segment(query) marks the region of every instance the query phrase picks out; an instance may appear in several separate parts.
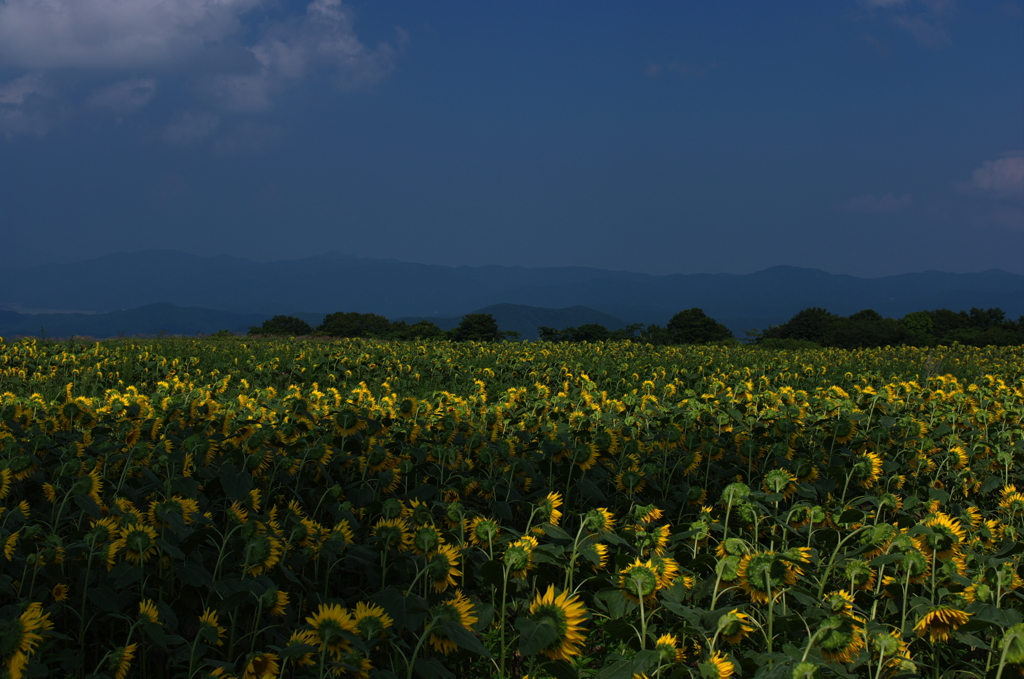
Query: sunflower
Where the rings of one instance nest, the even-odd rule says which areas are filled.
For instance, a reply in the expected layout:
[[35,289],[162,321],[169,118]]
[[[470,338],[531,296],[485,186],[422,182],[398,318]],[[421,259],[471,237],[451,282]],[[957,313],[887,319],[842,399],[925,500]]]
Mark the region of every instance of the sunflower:
[[351,642],[346,634],[356,635],[358,630],[354,621],[348,611],[338,604],[321,604],[315,614],[306,618],[306,622],[312,626],[315,633],[318,647],[327,649],[335,658],[351,648]]
[[385,630],[393,625],[393,620],[380,605],[358,602],[353,612],[355,624],[362,638],[367,640],[382,636]]
[[916,672],[916,667],[913,663],[907,642],[902,639],[898,631],[894,629],[887,632],[878,632],[870,640],[870,649],[872,656],[871,665],[880,666],[891,671],[905,673]]
[[408,551],[412,545],[412,536],[408,522],[404,519],[396,518],[386,518],[378,521],[372,528],[371,535],[377,539],[385,549],[394,547],[402,551]]
[[554,586],[549,584],[547,591],[543,594],[538,593],[531,603],[529,610],[530,619],[550,627],[556,632],[556,639],[539,651],[552,660],[570,660],[571,656],[580,655],[580,647],[585,638],[582,624],[586,618],[587,610],[576,595],[569,596],[567,591],[556,596]]
[[752,626],[750,616],[734,608],[720,617],[718,621],[718,631],[722,634],[723,638],[731,644],[737,644],[754,631],[754,627]]
[[681,663],[685,658],[686,653],[685,648],[680,645],[676,636],[669,634],[664,634],[657,639],[654,650],[659,654],[660,661],[664,663]]
[[[284,543],[280,538],[268,532],[259,532],[248,540],[245,549],[245,561],[244,568],[248,574],[257,577],[271,570],[279,563],[284,551]],[[261,521],[260,527],[265,528]]]
[[595,532],[610,532],[614,530],[615,518],[613,514],[605,508],[598,508],[590,511],[585,515],[584,522],[588,530]]
[[510,544],[506,549],[504,557],[504,563],[510,570],[513,577],[518,578],[525,578],[528,572],[533,566],[533,551],[539,544],[537,540],[531,536],[525,536]]
[[61,583],[57,583],[52,589],[51,593],[55,601],[59,602],[67,600],[68,594],[68,585]]
[[646,485],[646,480],[641,473],[638,467],[633,466],[628,469],[615,475],[615,480],[616,488],[621,492],[631,494],[642,492]]
[[[9,493],[11,486],[12,473],[10,469],[5,467],[5,468],[0,469],[0,499],[6,498]],[[53,502],[52,498],[49,502]]]
[[607,566],[608,556],[608,547],[604,544],[596,541],[586,540],[579,545],[578,552],[583,558],[590,562],[591,568],[595,571],[602,569]]
[[468,631],[472,632],[472,626],[479,620],[475,614],[472,602],[458,589],[454,589],[454,597],[439,604],[432,609],[432,623],[428,640],[433,648],[444,655],[448,655],[457,649],[457,644],[449,639],[443,628],[445,622],[456,622]]
[[1000,643],[1000,648],[1006,653],[1006,662],[1011,664],[1018,665],[1024,664],[1024,623],[1019,623],[1008,628],[1005,633],[1003,638]]
[[593,467],[598,461],[600,457],[600,447],[594,442],[589,444],[581,444],[575,447],[572,456],[573,461],[582,471],[586,471]]
[[845,417],[837,420],[832,433],[837,443],[846,444],[852,441],[857,432],[858,427],[856,422]]
[[846,578],[851,582],[853,589],[868,590],[872,589],[876,582],[877,572],[869,566],[867,561],[860,559],[852,559],[846,566],[844,570]]
[[960,545],[966,541],[966,533],[959,521],[941,512],[938,512],[922,521],[922,525],[931,529],[931,533],[919,536],[916,541],[919,548],[927,555],[934,553],[935,558],[941,561],[949,558],[959,553]]
[[248,656],[246,660],[246,665],[241,679],[277,679],[280,669],[279,658],[275,653],[269,652],[262,652],[260,653],[253,653]]
[[223,645],[226,629],[219,625],[218,614],[216,611],[206,608],[199,619],[200,626],[199,631],[199,636],[208,643],[211,643],[217,646]]
[[445,541],[439,530],[432,525],[426,524],[415,528],[412,533],[412,551],[417,554],[425,554],[438,549]]
[[301,666],[312,666],[316,664],[314,651],[318,646],[318,637],[316,632],[312,630],[299,630],[292,633],[286,645],[286,648],[305,647],[311,647],[304,652],[297,652],[289,653],[288,657],[290,661],[296,663]]
[[653,603],[656,594],[660,587],[659,577],[654,565],[651,561],[642,562],[637,558],[634,563],[628,566],[619,573],[619,586],[624,592],[627,598],[639,603],[641,597],[647,602]]
[[270,588],[265,595],[265,605],[269,607],[268,613],[273,616],[284,616],[287,611],[287,607],[290,602],[290,596],[287,592],[274,588]]
[[330,530],[325,542],[329,541],[336,545],[337,552],[340,552],[354,543],[354,534],[349,521],[344,519],[339,522]]
[[145,562],[157,554],[157,533],[153,528],[140,522],[129,524],[120,529],[120,538],[123,542],[125,558],[137,566]]
[[650,558],[649,562],[658,577],[658,589],[666,589],[671,587],[679,574],[680,570],[679,564],[674,558],[655,555]]
[[470,522],[468,531],[470,543],[481,548],[486,547],[493,547],[496,543],[500,535],[500,525],[493,519],[480,516],[475,518]]
[[186,525],[193,522],[193,514],[199,513],[199,506],[196,500],[175,495],[166,500],[151,502],[148,514],[150,524],[159,529],[170,525],[171,517],[179,517]]
[[856,624],[857,620],[845,615],[832,615],[825,620],[814,638],[825,659],[830,662],[852,662],[857,653],[866,646],[863,629]]
[[725,654],[716,651],[709,658],[707,662],[701,664],[701,675],[715,679],[727,679],[734,674],[735,667]]
[[856,460],[852,467],[852,477],[864,488],[871,488],[881,477],[883,463],[881,458],[877,453],[871,452],[856,455]]
[[539,515],[542,522],[546,521],[552,525],[557,526],[562,516],[562,512],[558,509],[563,505],[563,500],[561,494],[556,492],[550,492],[539,504]]
[[740,561],[737,574],[740,585],[753,602],[768,603],[770,594],[773,598],[781,590],[796,583],[800,570],[794,567],[777,553],[772,551],[757,552],[743,556]]
[[449,545],[443,545],[426,556],[426,573],[428,580],[432,582],[435,592],[442,592],[449,587],[456,584],[455,577],[463,575],[458,568],[461,554],[457,547]]
[[3,646],[2,651],[5,655],[4,662],[10,679],[21,679],[24,671],[28,664],[29,657],[35,652],[36,648],[43,640],[43,634],[53,628],[53,624],[49,619],[49,614],[42,614],[42,603],[34,602],[29,604],[25,611],[9,625],[3,636]]
[[114,679],[125,679],[129,670],[137,648],[137,644],[134,643],[118,648],[110,655],[108,668],[114,672]]
[[850,617],[856,617],[853,611],[854,600],[850,593],[845,590],[836,590],[825,595],[824,601],[826,608],[835,614],[846,615]]
[[141,619],[148,623],[155,624],[160,624],[159,613],[156,605],[151,599],[145,599],[139,602],[139,614]]
[[766,473],[762,482],[762,486],[765,491],[771,493],[782,494],[785,499],[789,499],[796,491],[796,487],[797,477],[784,469],[774,469]]
[[931,642],[944,642],[949,640],[949,632],[957,629],[968,621],[970,614],[946,605],[942,605],[929,608],[915,626],[914,629],[918,636],[923,636],[927,633]]

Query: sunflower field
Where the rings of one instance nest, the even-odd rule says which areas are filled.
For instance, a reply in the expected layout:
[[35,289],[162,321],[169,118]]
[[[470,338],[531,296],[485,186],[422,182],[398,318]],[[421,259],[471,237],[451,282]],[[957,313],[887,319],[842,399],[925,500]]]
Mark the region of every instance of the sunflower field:
[[206,678],[355,677],[383,679],[777,677],[1009,677],[1024,674],[1024,347],[777,351],[743,347],[652,347],[627,341],[589,344],[166,339],[105,341],[0,341],[0,677]]

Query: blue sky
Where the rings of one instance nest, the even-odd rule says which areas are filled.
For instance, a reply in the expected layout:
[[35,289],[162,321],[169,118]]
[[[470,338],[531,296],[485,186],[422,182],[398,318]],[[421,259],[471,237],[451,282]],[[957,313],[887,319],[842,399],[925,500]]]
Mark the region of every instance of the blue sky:
[[750,272],[785,263],[868,277],[924,270],[1024,272],[1024,1],[866,0],[689,3],[533,2],[510,3],[316,0],[0,0],[0,267],[75,260],[114,252],[161,248],[271,260],[337,252],[448,265],[594,266],[654,273]]

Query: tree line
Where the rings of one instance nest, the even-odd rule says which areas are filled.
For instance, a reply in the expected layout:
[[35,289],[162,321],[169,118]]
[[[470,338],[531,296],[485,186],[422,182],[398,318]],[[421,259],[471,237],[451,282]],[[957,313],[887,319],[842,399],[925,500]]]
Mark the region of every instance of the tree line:
[[[833,347],[851,349],[901,345],[928,346],[959,344],[978,346],[1007,346],[1024,345],[1024,315],[1016,321],[1009,320],[1000,308],[953,312],[947,309],[913,312],[900,319],[888,318],[871,309],[842,317],[815,306],[799,312],[786,322],[760,331],[746,331],[746,342],[766,348],[791,349],[817,347]],[[327,315],[317,328],[297,317],[278,315],[249,330],[252,336],[318,336],[404,340],[447,339],[453,341],[494,341],[519,339],[521,333],[501,330],[491,314],[469,314],[463,317],[459,325],[446,332],[427,319],[411,324],[401,321],[394,322],[374,313],[338,312]],[[657,345],[676,345],[738,342],[730,330],[697,307],[676,313],[665,326],[635,324],[614,331],[594,323],[560,329],[543,326],[538,328],[539,340],[553,342],[588,342],[628,340]]]

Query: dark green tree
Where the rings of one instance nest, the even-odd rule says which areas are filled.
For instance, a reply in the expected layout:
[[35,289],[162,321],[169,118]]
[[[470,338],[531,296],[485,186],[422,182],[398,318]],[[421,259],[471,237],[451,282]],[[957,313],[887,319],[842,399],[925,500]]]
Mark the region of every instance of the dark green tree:
[[800,311],[788,321],[778,326],[769,327],[761,334],[761,340],[770,339],[788,339],[808,341],[824,345],[829,336],[832,326],[839,317],[822,308],[812,307]]
[[292,316],[282,315],[277,315],[265,321],[259,326],[253,326],[249,328],[248,334],[254,336],[264,335],[267,336],[299,336],[308,335],[313,332],[312,326],[304,320]]
[[459,325],[448,332],[448,337],[454,341],[499,341],[505,337],[499,329],[497,322],[491,314],[477,314],[468,314],[463,317]]
[[343,312],[336,312],[325,316],[323,322],[315,329],[318,334],[336,337],[353,338],[357,337],[388,338],[393,330],[392,323],[385,317],[371,313]]
[[392,324],[391,339],[404,340],[408,341],[413,340],[437,338],[446,334],[435,324],[426,320],[422,320],[414,324],[409,325],[403,321],[400,321]]
[[672,344],[702,344],[727,340],[733,338],[733,334],[727,327],[711,318],[701,308],[693,308],[677,313],[670,319],[666,327]]

